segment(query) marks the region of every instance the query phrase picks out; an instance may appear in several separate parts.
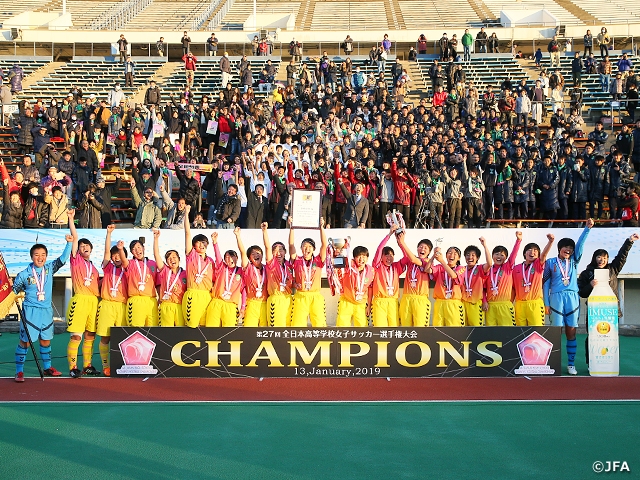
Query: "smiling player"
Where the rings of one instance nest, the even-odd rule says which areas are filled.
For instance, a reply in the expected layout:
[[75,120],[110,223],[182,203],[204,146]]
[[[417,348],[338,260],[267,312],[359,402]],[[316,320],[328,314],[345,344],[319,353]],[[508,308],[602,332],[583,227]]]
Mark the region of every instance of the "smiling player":
[[206,319],[205,323],[207,327],[233,327],[237,326],[239,317],[239,308],[242,301],[242,291],[244,287],[244,283],[242,279],[241,270],[237,265],[237,261],[238,257],[236,252],[232,250],[228,250],[221,256],[218,244],[218,232],[213,232],[211,236],[214,251],[215,281],[211,293],[212,299],[207,308],[206,313]]
[[433,324],[434,327],[450,326],[465,326],[465,316],[464,307],[461,300],[462,296],[461,287],[461,277],[464,267],[460,267],[460,250],[456,247],[450,247],[446,253],[446,258],[442,256],[441,249],[438,246],[434,251],[434,259],[438,261],[439,265],[433,265],[429,271],[431,279],[435,281],[435,285],[433,293],[435,301],[434,307]]
[[246,305],[243,323],[244,327],[263,327],[267,326],[266,314],[267,310],[267,272],[265,267],[262,262],[263,256],[262,248],[256,245],[251,246],[246,252],[242,241],[240,227],[235,227],[234,232],[236,237],[238,248],[241,254],[242,268],[242,274],[244,282],[246,294]]
[[[400,303],[399,314],[401,327],[422,327],[429,326],[430,318],[431,304],[429,300],[429,273],[434,257],[428,258],[433,248],[432,242],[427,239],[423,239],[418,243],[417,250],[417,257],[413,256],[409,251],[405,252],[403,248],[404,242],[399,245],[405,255],[401,261],[406,272],[403,289],[403,293]],[[421,263],[419,265],[413,262],[414,257]]]
[[268,234],[268,223],[261,223],[261,227],[263,234],[263,239],[266,255],[267,285],[267,289],[269,296],[267,303],[267,318],[269,326],[274,327],[286,327],[291,325],[292,307],[293,268],[290,262],[286,260],[286,250],[285,245],[281,242],[275,242],[271,246]]
[[154,257],[158,269],[157,276],[159,281],[160,293],[159,325],[163,327],[184,326],[184,318],[182,308],[183,297],[186,290],[186,273],[180,266],[180,258],[177,250],[169,250],[165,253],[164,262],[159,250],[159,245],[160,229],[153,229],[154,241]]
[[490,268],[485,280],[485,288],[487,299],[489,306],[486,317],[486,326],[515,326],[515,311],[512,301],[513,279],[512,275],[515,262],[522,239],[522,232],[516,231],[516,241],[510,255],[507,258],[508,252],[504,246],[497,246],[493,249],[492,254],[493,266]]
[[462,300],[465,311],[466,326],[484,326],[486,309],[488,308],[484,287],[486,276],[492,266],[492,258],[489,252],[485,238],[480,236],[479,240],[485,251],[486,263],[481,266],[477,265],[481,255],[480,249],[473,245],[469,246],[464,250],[464,254],[466,265],[462,278],[463,282],[461,286],[462,290]]
[[143,244],[144,238],[130,242],[130,249],[133,258],[129,261],[126,257],[122,257],[122,265],[126,272],[128,296],[127,307],[127,324],[133,327],[158,326],[158,307],[156,295],[157,273],[157,267],[156,262],[145,257],[145,248]]

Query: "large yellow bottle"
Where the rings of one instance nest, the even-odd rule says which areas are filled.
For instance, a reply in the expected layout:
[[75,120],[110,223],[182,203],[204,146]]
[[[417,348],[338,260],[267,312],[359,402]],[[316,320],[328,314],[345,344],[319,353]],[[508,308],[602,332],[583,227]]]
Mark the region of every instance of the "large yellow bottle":
[[619,348],[618,325],[618,299],[609,285],[609,269],[594,269],[594,277],[598,282],[588,299],[588,319],[587,323],[589,339],[588,345],[589,351],[589,371],[591,376],[619,376]]

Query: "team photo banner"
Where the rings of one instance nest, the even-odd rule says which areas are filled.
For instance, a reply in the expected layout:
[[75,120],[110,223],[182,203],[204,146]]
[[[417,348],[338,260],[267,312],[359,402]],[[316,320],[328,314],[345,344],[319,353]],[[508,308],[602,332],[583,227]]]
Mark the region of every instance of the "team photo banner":
[[111,376],[126,377],[255,377],[340,377],[507,377],[561,374],[561,329],[557,327],[478,327],[366,328],[192,328],[182,327],[169,328],[155,327],[143,328],[115,327],[111,330]]

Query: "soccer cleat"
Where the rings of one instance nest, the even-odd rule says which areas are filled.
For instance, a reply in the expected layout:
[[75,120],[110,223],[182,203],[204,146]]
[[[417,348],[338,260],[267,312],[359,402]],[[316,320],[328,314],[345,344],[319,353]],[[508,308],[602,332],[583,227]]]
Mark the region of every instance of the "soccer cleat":
[[75,368],[70,370],[70,377],[73,378],[79,378],[82,376],[82,372],[79,369]]
[[49,368],[44,370],[44,372],[43,372],[45,376],[54,376],[52,377],[62,376],[62,373],[53,367],[51,367]]
[[22,372],[18,372],[17,374],[16,372],[15,379],[14,377],[15,382],[21,383],[25,381],[24,377],[24,373]]
[[103,370],[103,375],[106,377],[110,377],[110,369],[109,367],[105,367]]
[[83,375],[94,376],[98,376],[102,373],[101,372],[97,370],[92,366],[91,365],[89,366],[84,368],[82,372]]
[[567,371],[569,375],[577,375],[577,370],[575,366],[573,365],[568,365],[567,367]]

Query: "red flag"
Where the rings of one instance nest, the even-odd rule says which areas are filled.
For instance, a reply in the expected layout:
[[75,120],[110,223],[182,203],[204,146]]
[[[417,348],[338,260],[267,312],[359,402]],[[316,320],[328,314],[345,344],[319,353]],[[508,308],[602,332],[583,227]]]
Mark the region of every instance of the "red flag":
[[16,300],[16,296],[12,289],[13,282],[8,272],[2,253],[0,253],[0,318],[4,318],[8,315]]

